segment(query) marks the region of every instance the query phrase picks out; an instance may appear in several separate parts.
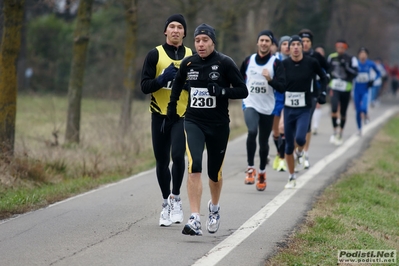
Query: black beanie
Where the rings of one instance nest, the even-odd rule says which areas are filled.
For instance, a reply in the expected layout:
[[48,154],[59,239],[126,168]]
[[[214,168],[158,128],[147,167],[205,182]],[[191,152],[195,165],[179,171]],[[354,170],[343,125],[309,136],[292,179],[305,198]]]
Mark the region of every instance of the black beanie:
[[216,40],[215,29],[211,26],[204,23],[200,25],[195,29],[194,35],[194,39],[197,35],[203,34],[208,35],[212,40],[214,44],[216,44]]
[[309,30],[303,30],[301,31],[300,31],[298,35],[300,35],[298,36],[302,38],[306,38],[310,39],[310,40],[313,44],[313,35],[311,31]]
[[271,39],[272,43],[278,44],[277,43],[277,42],[274,37],[273,33],[269,30],[265,30],[261,31],[258,35],[257,40],[259,40],[260,36],[265,35],[269,37]]
[[361,47],[360,49],[359,47],[358,54],[363,51],[366,52],[367,55],[369,55],[369,51],[368,50],[366,47]]
[[301,37],[297,35],[293,35],[293,37],[292,35],[289,41],[289,47],[293,41],[299,41],[301,44],[302,46],[302,41]]
[[184,29],[184,35],[183,39],[186,35],[187,30],[186,26],[186,22],[183,16],[184,15],[178,14],[174,14],[167,19],[165,23],[164,32],[165,32],[169,24],[174,21],[178,22],[182,24]]

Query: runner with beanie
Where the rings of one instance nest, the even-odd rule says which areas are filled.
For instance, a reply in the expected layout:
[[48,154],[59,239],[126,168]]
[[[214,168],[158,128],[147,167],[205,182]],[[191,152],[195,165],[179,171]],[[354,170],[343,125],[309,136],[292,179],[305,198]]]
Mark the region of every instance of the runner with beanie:
[[230,99],[241,99],[247,97],[248,93],[244,80],[233,60],[229,57],[215,50],[216,36],[214,28],[206,24],[201,24],[196,28],[194,33],[195,55],[183,59],[174,81],[167,111],[168,117],[173,120],[178,114],[177,106],[187,81],[189,85],[188,90],[189,99],[184,123],[185,129],[188,160],[188,171],[187,190],[190,206],[191,216],[181,232],[186,235],[202,235],[202,231],[200,219],[200,208],[202,193],[202,182],[201,178],[202,168],[202,159],[205,146],[208,156],[207,169],[211,198],[208,203],[207,231],[214,234],[218,231],[220,223],[220,208],[219,204],[223,182],[222,173],[222,167],[226,152],[230,131],[229,125],[230,121],[228,105]]
[[[181,223],[183,220],[183,215],[182,202],[180,196],[180,189],[182,184],[185,168],[185,139],[183,123],[183,118],[185,113],[188,100],[188,93],[186,89],[182,94],[180,98],[177,102],[177,114],[176,119],[172,120],[167,118],[167,107],[170,97],[173,80],[183,58],[192,55],[193,51],[189,48],[183,45],[183,39],[188,31],[184,17],[180,14],[174,14],[166,20],[163,32],[166,38],[165,43],[156,47],[148,52],[143,65],[141,80],[141,88],[143,93],[151,95],[150,109],[151,115],[151,129],[153,150],[156,161],[156,175],[163,199],[161,212],[159,222],[159,226],[169,226],[173,223]],[[169,170],[170,158],[172,158],[173,165]],[[170,189],[171,185],[172,180],[172,190]]]
[[[275,57],[271,52],[271,46],[274,41],[274,37],[272,32],[268,30],[263,30],[258,34],[257,43],[257,52],[245,58],[241,66],[240,71],[245,79],[249,94],[247,98],[243,99],[243,108],[245,121],[248,131],[246,144],[247,156],[247,167],[245,180],[245,184],[254,184],[257,176],[256,188],[259,192],[265,190],[267,185],[266,178],[266,166],[269,153],[269,146],[268,142],[273,126],[274,116],[272,113],[276,105],[275,91],[282,93],[284,92],[285,80],[284,70],[280,60]],[[259,144],[259,153],[260,161],[258,174],[256,170],[254,161],[257,145],[257,136]]]

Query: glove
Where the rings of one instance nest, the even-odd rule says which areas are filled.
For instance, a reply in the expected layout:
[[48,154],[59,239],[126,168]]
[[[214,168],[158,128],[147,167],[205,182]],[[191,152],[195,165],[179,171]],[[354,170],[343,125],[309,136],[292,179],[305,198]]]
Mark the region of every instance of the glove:
[[324,91],[320,93],[317,99],[317,102],[320,104],[325,104],[326,102],[326,91],[325,93]]
[[190,84],[186,81],[184,85],[183,86],[183,90],[189,91],[190,87]]
[[367,86],[369,88],[373,87],[373,85],[374,81],[368,81]]
[[169,81],[171,81],[174,79],[177,72],[178,68],[175,67],[173,63],[171,63],[168,67],[164,69],[163,74],[157,77],[157,82],[163,87],[165,87]]
[[224,89],[221,87],[216,83],[209,83],[207,87],[208,91],[211,96],[215,96],[218,97],[222,95],[224,95]]
[[176,122],[179,118],[179,115],[177,113],[177,102],[169,102],[168,104],[167,111],[167,115],[168,119],[172,122]]
[[341,59],[340,60],[340,65],[343,67],[345,67],[346,63],[344,58],[343,58]]

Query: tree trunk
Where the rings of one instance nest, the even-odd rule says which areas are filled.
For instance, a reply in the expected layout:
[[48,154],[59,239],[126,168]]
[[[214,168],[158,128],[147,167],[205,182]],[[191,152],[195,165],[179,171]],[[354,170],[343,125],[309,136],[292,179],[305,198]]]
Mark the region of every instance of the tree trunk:
[[89,38],[91,18],[93,0],[81,0],[79,4],[76,27],[74,33],[73,56],[68,91],[68,105],[66,129],[65,142],[70,143],[79,143],[81,110],[81,104],[83,85],[85,67],[87,50],[89,42]]
[[15,131],[16,110],[17,90],[17,82],[16,63],[19,52],[21,40],[21,29],[23,20],[24,6],[24,0],[4,0],[4,24],[0,57],[0,154],[5,155],[13,155],[14,151]]
[[131,118],[132,102],[134,94],[135,76],[135,65],[137,46],[137,27],[138,23],[137,18],[137,0],[122,0],[125,8],[126,34],[125,48],[124,67],[124,87],[126,95],[123,100],[122,106],[122,110],[120,118],[120,128],[123,135],[128,131],[131,122]]

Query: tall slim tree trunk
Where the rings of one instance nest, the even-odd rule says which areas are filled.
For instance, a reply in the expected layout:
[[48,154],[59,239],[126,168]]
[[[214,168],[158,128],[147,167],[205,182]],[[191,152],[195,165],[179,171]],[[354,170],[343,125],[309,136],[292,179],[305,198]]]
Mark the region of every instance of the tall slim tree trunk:
[[122,110],[120,118],[120,128],[123,135],[126,133],[128,129],[131,122],[131,118],[132,102],[134,94],[135,76],[135,64],[137,45],[137,10],[138,12],[137,5],[138,0],[122,0],[125,8],[126,34],[125,50],[124,65],[124,69],[125,73],[124,82],[125,96],[123,100],[122,106]]
[[13,155],[14,151],[15,131],[16,110],[17,92],[17,81],[16,64],[21,42],[21,29],[23,20],[24,6],[24,0],[4,0],[4,24],[0,57],[0,154],[5,155]]
[[81,0],[79,6],[76,27],[74,33],[73,56],[68,91],[68,103],[67,120],[65,138],[65,142],[70,143],[79,143],[81,110],[81,104],[86,58],[87,50],[89,42],[89,37],[93,0]]

